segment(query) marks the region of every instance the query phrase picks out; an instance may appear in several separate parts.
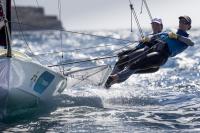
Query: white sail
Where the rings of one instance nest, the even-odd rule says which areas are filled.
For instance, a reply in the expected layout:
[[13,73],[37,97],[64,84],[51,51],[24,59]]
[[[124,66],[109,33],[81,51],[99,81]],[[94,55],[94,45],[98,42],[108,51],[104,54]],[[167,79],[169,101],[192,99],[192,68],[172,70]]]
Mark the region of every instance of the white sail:
[[101,86],[103,86],[106,80],[110,74],[112,69],[111,68],[109,65],[100,65],[102,66],[98,66],[92,67],[79,69],[77,70],[71,71],[65,74],[67,77],[67,88],[78,87],[86,85]]

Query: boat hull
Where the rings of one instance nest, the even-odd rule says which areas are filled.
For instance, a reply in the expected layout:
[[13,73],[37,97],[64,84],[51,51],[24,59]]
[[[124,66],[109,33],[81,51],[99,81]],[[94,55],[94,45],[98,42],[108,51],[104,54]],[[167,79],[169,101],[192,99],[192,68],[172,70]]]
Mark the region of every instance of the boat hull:
[[39,64],[32,62],[31,58],[30,58],[23,56],[20,57],[18,53],[17,52],[14,54],[18,56],[13,56],[12,58],[8,58],[3,56],[0,59],[0,99],[1,103],[0,107],[1,109],[1,113],[5,114],[9,110],[13,110],[20,109],[26,107],[31,107],[37,105],[38,101],[47,102],[52,99],[53,96],[58,94],[64,90],[66,86],[66,80],[61,74],[57,73],[52,70],[45,67]]

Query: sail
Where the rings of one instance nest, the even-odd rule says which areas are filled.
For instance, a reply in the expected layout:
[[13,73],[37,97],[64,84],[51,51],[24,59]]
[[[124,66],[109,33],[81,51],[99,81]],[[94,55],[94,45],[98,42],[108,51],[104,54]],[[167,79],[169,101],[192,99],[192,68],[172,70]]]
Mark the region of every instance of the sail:
[[104,84],[110,74],[112,69],[111,68],[109,65],[102,65],[100,66],[91,67],[87,68],[83,68],[78,70],[71,71],[65,74],[67,78],[67,88],[78,87],[86,85],[101,86]]

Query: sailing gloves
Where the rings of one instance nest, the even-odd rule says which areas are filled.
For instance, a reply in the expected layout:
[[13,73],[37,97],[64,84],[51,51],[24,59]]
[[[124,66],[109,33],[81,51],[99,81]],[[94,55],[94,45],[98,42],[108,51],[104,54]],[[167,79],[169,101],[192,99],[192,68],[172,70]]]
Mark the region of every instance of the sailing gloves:
[[178,39],[178,35],[172,32],[169,32],[168,34],[169,38],[174,39]]
[[150,42],[150,38],[148,37],[143,37],[141,41],[143,43],[145,43]]

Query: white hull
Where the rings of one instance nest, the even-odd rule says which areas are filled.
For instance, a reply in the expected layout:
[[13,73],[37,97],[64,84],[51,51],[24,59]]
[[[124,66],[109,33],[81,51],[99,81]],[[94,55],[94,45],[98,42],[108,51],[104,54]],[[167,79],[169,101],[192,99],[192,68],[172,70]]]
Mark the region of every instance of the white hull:
[[32,59],[18,52],[14,52],[13,51],[14,55],[12,58],[8,58],[2,55],[0,55],[0,97],[1,105],[0,107],[1,109],[5,107],[9,106],[12,108],[14,108],[13,106],[19,106],[15,108],[19,108],[22,105],[28,105],[32,106],[32,104],[34,104],[39,100],[46,102],[52,98],[52,96],[58,94],[58,92],[60,92],[65,89],[66,85],[66,80],[62,75],[55,72],[47,68],[35,63],[30,60]]

